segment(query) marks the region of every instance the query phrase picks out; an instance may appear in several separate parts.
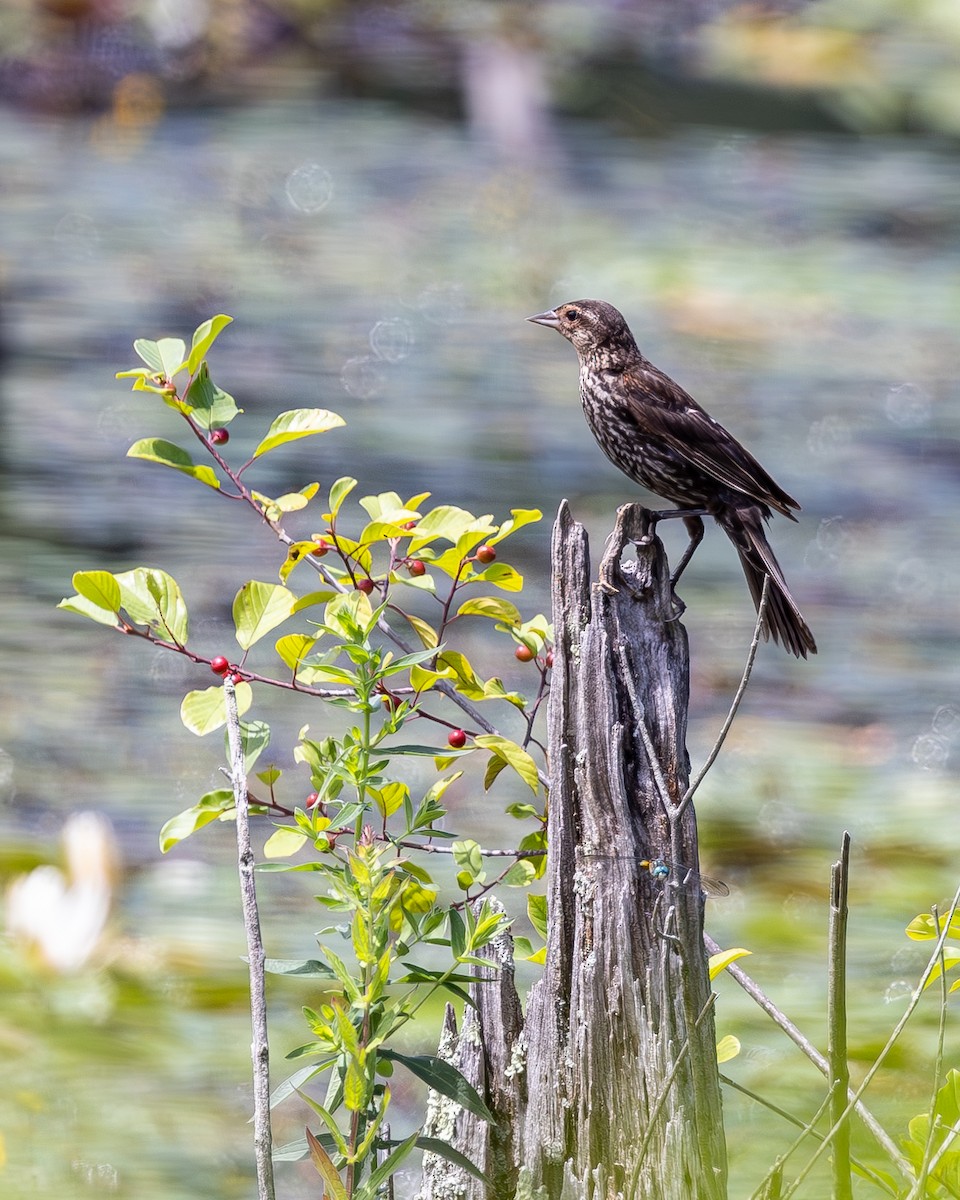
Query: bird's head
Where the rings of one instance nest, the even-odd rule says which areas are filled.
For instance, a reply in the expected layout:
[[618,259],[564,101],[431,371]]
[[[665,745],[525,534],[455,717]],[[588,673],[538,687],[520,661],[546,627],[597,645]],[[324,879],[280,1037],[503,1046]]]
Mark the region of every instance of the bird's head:
[[624,364],[636,358],[638,354],[636,343],[621,313],[605,301],[585,299],[563,303],[554,309],[526,318],[532,322],[556,329],[573,344],[581,360],[599,358],[612,365]]

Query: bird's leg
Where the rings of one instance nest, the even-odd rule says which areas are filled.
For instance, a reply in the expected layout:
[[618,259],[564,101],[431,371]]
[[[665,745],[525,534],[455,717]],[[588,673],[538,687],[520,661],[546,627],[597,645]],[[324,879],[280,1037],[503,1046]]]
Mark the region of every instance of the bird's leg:
[[677,582],[704,536],[704,524],[702,518],[704,510],[693,512],[682,510],[674,515],[682,516],[690,539],[677,567],[671,576],[671,587],[675,589]]

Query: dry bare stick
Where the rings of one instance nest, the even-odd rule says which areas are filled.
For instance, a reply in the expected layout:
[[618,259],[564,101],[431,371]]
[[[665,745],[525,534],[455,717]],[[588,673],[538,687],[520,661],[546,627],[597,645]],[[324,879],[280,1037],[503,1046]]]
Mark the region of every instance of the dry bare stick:
[[264,978],[265,956],[260,927],[254,875],[255,864],[250,835],[248,791],[241,731],[234,684],[227,678],[224,682],[231,775],[235,801],[239,875],[244,926],[247,939],[251,1003],[254,1118],[254,1146],[259,1200],[276,1200],[273,1171],[269,1076],[269,1053]]
[[689,785],[680,801],[678,808],[678,817],[691,802],[697,790],[718,756],[739,708],[750,679],[760,641],[768,599],[770,576],[766,574],[764,580],[754,632],[741,680],[728,713],[715,742],[703,766],[695,778]]

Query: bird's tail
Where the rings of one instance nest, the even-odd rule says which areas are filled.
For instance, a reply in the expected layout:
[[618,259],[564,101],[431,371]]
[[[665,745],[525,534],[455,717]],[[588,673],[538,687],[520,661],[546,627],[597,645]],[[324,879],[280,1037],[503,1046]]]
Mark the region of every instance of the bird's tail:
[[773,640],[798,657],[804,658],[817,652],[815,640],[788,588],[780,566],[766,537],[760,510],[753,507],[733,510],[716,518],[738,550],[741,563],[755,607],[759,610],[765,576],[769,575],[770,581],[763,630],[764,636]]

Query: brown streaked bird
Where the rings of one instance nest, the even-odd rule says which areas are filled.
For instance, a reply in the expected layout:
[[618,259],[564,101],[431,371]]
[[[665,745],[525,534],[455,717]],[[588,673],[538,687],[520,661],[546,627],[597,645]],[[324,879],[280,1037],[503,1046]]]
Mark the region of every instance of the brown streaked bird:
[[644,357],[621,313],[607,302],[587,299],[569,302],[526,319],[557,330],[574,345],[579,357],[581,402],[590,429],[607,457],[630,479],[678,506],[691,540],[671,580],[676,583],[704,534],[702,515],[712,515],[736,547],[755,606],[759,607],[765,576],[770,577],[763,633],[800,658],[816,652],[815,641],[795,602],[763,529],[773,510],[796,521],[792,511],[801,506],[778,485],[750,453],[677,384]]

